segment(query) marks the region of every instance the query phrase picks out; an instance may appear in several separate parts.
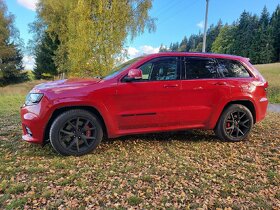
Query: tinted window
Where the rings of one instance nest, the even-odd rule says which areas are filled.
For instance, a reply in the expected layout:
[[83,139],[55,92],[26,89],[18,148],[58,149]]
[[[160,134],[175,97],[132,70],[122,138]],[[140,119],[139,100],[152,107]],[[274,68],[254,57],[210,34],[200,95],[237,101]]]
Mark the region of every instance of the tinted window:
[[250,77],[250,75],[246,69],[242,64],[237,61],[224,59],[218,59],[219,64],[219,68],[218,68],[221,73],[224,77],[244,77],[242,78]]
[[177,57],[165,57],[167,58],[163,58],[155,59],[146,63],[140,67],[138,67],[142,70],[143,74],[143,80],[157,81],[164,80],[174,80],[179,79]]
[[187,57],[184,62],[185,68],[186,79],[195,79],[214,78],[218,78],[219,76],[218,72],[217,71],[217,67],[215,62],[216,61],[210,58],[202,58],[196,57],[190,58],[192,57]]

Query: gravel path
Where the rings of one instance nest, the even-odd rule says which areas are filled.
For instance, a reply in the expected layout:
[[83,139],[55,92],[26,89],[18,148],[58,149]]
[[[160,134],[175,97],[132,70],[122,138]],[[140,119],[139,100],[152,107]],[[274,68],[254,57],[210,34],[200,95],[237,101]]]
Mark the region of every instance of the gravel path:
[[269,104],[268,107],[268,111],[280,113],[280,104]]

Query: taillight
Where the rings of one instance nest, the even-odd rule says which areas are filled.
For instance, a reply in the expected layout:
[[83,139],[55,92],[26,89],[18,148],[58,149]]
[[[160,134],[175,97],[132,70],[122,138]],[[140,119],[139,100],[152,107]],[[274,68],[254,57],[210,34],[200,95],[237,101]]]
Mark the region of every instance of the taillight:
[[268,82],[266,81],[264,85],[264,90],[267,91],[268,86]]

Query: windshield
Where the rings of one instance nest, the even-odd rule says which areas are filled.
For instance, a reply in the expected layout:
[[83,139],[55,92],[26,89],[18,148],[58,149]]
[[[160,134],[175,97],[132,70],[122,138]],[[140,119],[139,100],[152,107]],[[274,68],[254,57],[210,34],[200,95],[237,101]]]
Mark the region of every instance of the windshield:
[[141,59],[142,58],[144,57],[143,56],[139,57],[138,57],[130,60],[124,63],[123,63],[116,67],[108,73],[107,77],[106,75],[104,79],[107,80],[105,79],[110,79],[112,78],[121,72],[125,70],[133,63]]

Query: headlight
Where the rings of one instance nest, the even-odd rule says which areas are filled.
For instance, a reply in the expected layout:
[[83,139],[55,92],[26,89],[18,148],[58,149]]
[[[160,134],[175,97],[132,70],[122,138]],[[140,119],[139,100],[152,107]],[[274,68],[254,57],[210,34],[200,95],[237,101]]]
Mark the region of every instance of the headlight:
[[25,105],[31,105],[39,103],[43,96],[43,94],[41,93],[30,93],[26,96]]

